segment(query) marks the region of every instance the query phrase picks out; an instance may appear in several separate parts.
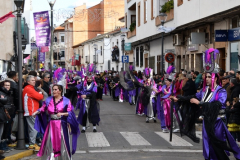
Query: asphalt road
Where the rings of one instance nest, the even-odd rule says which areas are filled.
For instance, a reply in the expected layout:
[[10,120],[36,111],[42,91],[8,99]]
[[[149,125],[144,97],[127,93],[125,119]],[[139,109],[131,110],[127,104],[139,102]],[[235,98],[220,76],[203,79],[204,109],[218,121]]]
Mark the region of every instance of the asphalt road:
[[[136,115],[135,112],[135,106],[125,102],[121,103],[112,100],[110,96],[104,96],[103,101],[99,101],[101,110],[100,113],[101,122],[97,128],[97,133],[92,133],[92,126],[87,130],[85,134],[81,134],[78,140],[77,152],[73,156],[73,160],[77,160],[81,159],[88,160],[113,160],[117,159],[132,160],[150,160],[154,159],[163,160],[167,159],[170,160],[203,160],[202,151],[202,143],[197,144],[192,141],[186,136],[182,137],[178,133],[173,135],[173,142],[169,143],[169,133],[162,133],[159,120],[155,124],[151,120],[150,123],[145,123],[145,117]],[[41,159],[34,156],[23,158],[25,160],[33,160]],[[199,132],[199,136],[201,137],[201,132]]]

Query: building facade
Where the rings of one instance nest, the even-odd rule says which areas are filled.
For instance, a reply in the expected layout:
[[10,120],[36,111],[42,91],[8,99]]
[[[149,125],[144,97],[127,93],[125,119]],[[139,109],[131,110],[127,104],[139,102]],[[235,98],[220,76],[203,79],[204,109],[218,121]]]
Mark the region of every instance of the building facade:
[[[174,64],[179,72],[180,69],[203,71],[202,62],[202,53],[207,49],[211,47],[219,49],[220,53],[220,67],[225,70],[235,69],[239,69],[238,54],[238,38],[232,38],[230,42],[229,40],[222,42],[216,41],[216,30],[232,30],[239,27],[238,19],[240,1],[232,0],[230,4],[228,0],[222,0],[220,4],[218,0],[207,1],[209,0],[191,0],[187,1],[177,0],[172,1],[164,0],[125,0],[125,27],[130,30],[126,33],[127,38],[125,42],[131,43],[134,54],[133,55],[133,60],[137,70],[142,70],[146,67],[153,68],[156,74],[160,74],[162,70],[162,53],[164,57],[167,53],[173,53],[175,58]],[[175,28],[172,32],[166,33],[162,37],[162,33],[159,32],[160,22],[159,15],[159,11],[163,11],[165,3],[172,3],[172,9],[166,10],[167,18],[164,27],[167,28]],[[170,64],[165,62],[165,56],[164,58],[163,64],[164,66],[163,70],[165,71]],[[235,32],[239,33],[237,28]],[[163,37],[163,47],[162,44],[162,39]]]

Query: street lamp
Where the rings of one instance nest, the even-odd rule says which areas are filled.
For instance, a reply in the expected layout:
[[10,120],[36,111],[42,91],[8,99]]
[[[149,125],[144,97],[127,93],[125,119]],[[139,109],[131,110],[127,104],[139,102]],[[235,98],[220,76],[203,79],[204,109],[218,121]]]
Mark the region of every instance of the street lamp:
[[53,34],[53,7],[56,1],[57,0],[47,0],[51,8],[51,39],[50,54],[50,71],[51,69],[50,73],[52,73],[53,67],[53,39],[54,41]]
[[[161,72],[162,74],[162,78],[164,75],[164,67],[163,63],[164,59],[163,57],[164,53],[163,47],[164,43],[164,32],[162,32],[162,55],[161,56],[162,60],[162,64],[161,62],[162,66],[161,68],[162,68]],[[159,16],[158,16],[162,26],[163,26],[166,21],[167,17],[167,14],[165,13],[160,13]]]
[[97,48],[97,44],[95,44],[93,45],[95,52],[95,62],[94,60],[95,66],[97,62],[96,61],[96,56]]
[[[17,20],[18,42],[18,81],[19,79],[18,88],[18,102],[19,106],[18,115],[18,136],[17,145],[17,149],[22,150],[26,149],[25,148],[24,130],[23,112],[22,103],[22,66],[22,61],[23,57],[22,52],[22,41],[21,24],[21,7],[24,7],[24,0],[14,0],[14,2],[17,7]],[[23,11],[23,8],[22,9]]]
[[[121,43],[122,47],[122,58],[124,55],[125,48],[124,50],[125,42],[125,34],[124,32],[121,36],[122,42],[121,40],[122,44]],[[124,66],[123,57],[122,60],[122,65],[123,71],[125,67],[124,68],[125,64]]]

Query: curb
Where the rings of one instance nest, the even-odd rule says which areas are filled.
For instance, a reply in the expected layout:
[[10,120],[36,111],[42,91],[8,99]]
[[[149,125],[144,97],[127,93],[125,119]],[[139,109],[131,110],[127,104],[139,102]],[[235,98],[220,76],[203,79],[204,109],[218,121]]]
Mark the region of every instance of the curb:
[[24,151],[20,153],[10,156],[4,158],[3,160],[17,160],[25,157],[30,156],[34,154],[34,150],[26,150],[28,151]]

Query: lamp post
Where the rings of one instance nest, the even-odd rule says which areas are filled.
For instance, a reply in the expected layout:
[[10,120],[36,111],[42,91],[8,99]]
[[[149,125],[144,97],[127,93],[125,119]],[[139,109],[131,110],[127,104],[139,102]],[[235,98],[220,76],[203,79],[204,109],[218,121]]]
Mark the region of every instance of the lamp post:
[[18,77],[19,81],[18,88],[18,102],[19,106],[18,115],[18,136],[17,145],[17,149],[22,150],[26,149],[25,148],[24,130],[23,112],[22,103],[22,67],[22,61],[23,57],[22,52],[22,41],[21,24],[21,7],[25,7],[22,5],[24,4],[24,0],[14,0],[14,2],[17,7],[17,27],[18,33],[17,38],[18,36]]
[[[122,42],[121,40],[122,44],[122,56],[124,56],[125,48],[124,49],[125,43],[125,34],[122,34],[121,36]],[[123,71],[125,67],[124,68],[125,65],[123,61],[123,57],[122,60],[122,65]]]
[[54,41],[53,32],[53,7],[56,1],[57,0],[47,0],[51,8],[51,39],[50,54],[50,69],[52,74],[53,66],[53,39]]
[[[161,52],[162,56],[161,54],[162,61],[161,65],[162,63],[162,68],[161,66],[162,70],[161,68],[162,78],[164,75],[164,64],[163,66],[164,58],[163,59],[164,51],[163,49],[165,48],[163,48],[164,44],[164,32],[162,32],[162,54]],[[167,14],[165,13],[160,13],[159,16],[158,16],[162,26],[163,26],[167,18]]]

